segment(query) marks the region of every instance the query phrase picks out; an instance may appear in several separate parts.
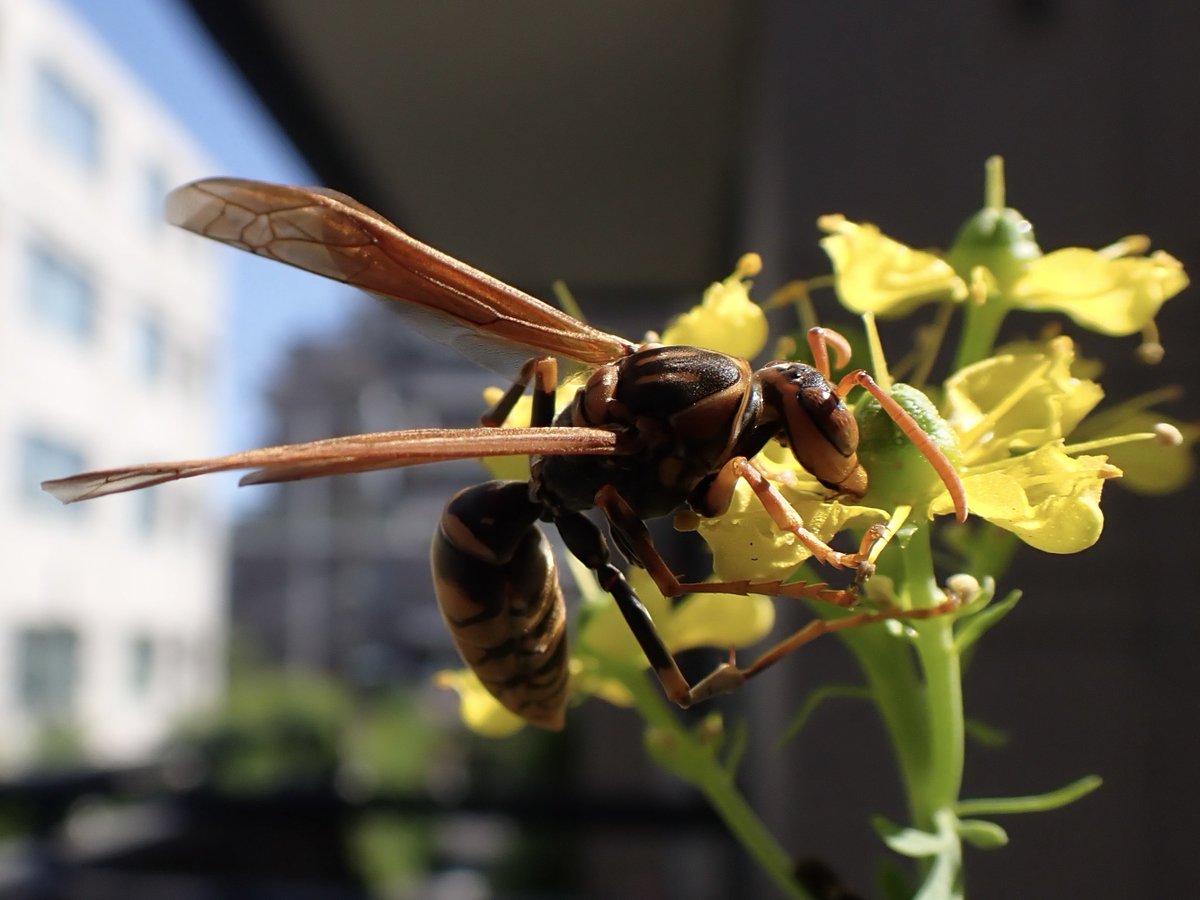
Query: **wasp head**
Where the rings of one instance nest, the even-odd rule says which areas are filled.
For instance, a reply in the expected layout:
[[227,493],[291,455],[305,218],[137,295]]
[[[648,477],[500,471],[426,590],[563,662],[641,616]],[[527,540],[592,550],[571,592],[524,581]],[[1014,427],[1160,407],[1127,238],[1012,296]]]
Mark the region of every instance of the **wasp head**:
[[796,362],[772,362],[756,373],[762,392],[764,414],[778,422],[777,440],[788,446],[798,463],[826,487],[855,498],[863,497],[867,488],[867,475],[857,458],[859,434],[856,420],[833,385],[813,366]]

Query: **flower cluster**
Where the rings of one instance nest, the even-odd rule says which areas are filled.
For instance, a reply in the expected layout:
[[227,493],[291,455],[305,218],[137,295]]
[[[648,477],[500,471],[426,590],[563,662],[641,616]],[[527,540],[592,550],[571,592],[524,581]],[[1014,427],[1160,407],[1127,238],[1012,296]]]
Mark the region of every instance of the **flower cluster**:
[[[1162,357],[1154,317],[1188,282],[1179,262],[1138,235],[1098,250],[1070,247],[1043,254],[1026,219],[1004,204],[1003,170],[999,158],[988,161],[985,207],[968,220],[945,255],[904,246],[872,225],[829,214],[818,221],[833,274],[793,285],[779,294],[810,303],[811,289],[831,285],[845,308],[863,317],[874,381],[914,419],[959,473],[974,524],[967,530],[944,519],[955,510],[945,486],[873,395],[857,399],[858,458],[869,474],[869,488],[859,500],[834,496],[774,441],[752,461],[821,541],[883,525],[890,539],[874,546],[863,607],[889,606],[906,617],[904,628],[873,624],[891,616],[812,604],[818,617],[868,623],[869,627],[838,629],[863,671],[865,685],[820,687],[800,706],[793,732],[820,700],[836,696],[869,696],[875,703],[893,746],[909,803],[911,827],[876,821],[883,841],[897,853],[920,859],[921,897],[951,896],[961,878],[962,842],[989,849],[1006,842],[1002,827],[974,816],[1050,809],[1074,801],[1100,784],[1092,777],[1036,797],[960,800],[965,738],[960,657],[1017,602],[1019,591],[993,603],[994,587],[1008,558],[994,530],[1049,554],[1077,553],[1095,544],[1104,528],[1101,497],[1106,481],[1123,476],[1131,488],[1153,494],[1177,489],[1191,477],[1199,425],[1169,420],[1152,409],[1174,393],[1164,388],[1103,408],[1098,363],[1080,357],[1073,339],[1052,329],[1039,338],[997,345],[1001,323],[1012,310],[1065,315],[1077,326],[1108,336],[1142,335],[1141,359]],[[726,739],[719,716],[685,731],[645,682],[646,660],[611,600],[581,565],[570,562],[584,601],[577,617],[570,668],[573,695],[634,707],[648,725],[647,749],[658,763],[703,791],[747,850],[789,896],[806,897],[791,878],[789,860],[736,791],[733,775],[745,735]],[[712,552],[714,576],[722,582],[786,582],[799,576],[812,554],[796,535],[780,530],[749,486],[738,484],[728,511],[716,518],[677,515],[676,527],[698,530]],[[643,571],[628,574],[670,649],[746,647],[766,637],[775,621],[768,598],[704,593],[668,603]],[[699,305],[667,326],[661,341],[705,347],[748,358],[759,355],[767,341],[766,318],[748,294],[762,261],[748,253],[730,277],[708,288]],[[941,384],[920,388],[892,381],[874,318],[906,316],[929,302],[941,304],[914,379],[924,385],[951,314],[964,314],[953,366]],[[497,703],[468,671],[441,675],[461,696],[463,718],[472,728],[493,735],[509,734],[523,723]],[[932,538],[941,525],[965,573],[941,578],[935,572]],[[498,477],[526,477],[520,460],[488,464]],[[518,408],[511,421],[528,421],[528,405]],[[558,402],[567,402],[576,385],[565,385]]]
[[[875,375],[959,466],[971,513],[1047,553],[1074,553],[1094,545],[1104,526],[1100,503],[1103,482],[1123,473],[1106,455],[1084,452],[1094,448],[1124,454],[1147,489],[1169,490],[1190,475],[1189,444],[1199,436],[1194,426],[1176,426],[1186,440],[1173,453],[1135,442],[1155,435],[1148,410],[1136,406],[1106,420],[1104,430],[1080,428],[1104,396],[1099,383],[1076,374],[1081,367],[1071,338],[1062,336],[1005,346],[955,371],[942,385],[940,412],[922,392],[903,384],[890,385],[886,370]],[[1128,254],[1144,241],[1132,238],[1100,251],[1069,248],[1042,255],[1028,222],[1013,209],[989,206],[969,220],[946,256],[904,246],[870,225],[830,214],[819,219],[839,298],[846,308],[865,315],[900,316],[936,299],[992,310],[993,322],[1009,309],[1055,310],[1108,335],[1146,332],[1162,303],[1188,283],[1178,262],[1162,251],[1147,257]],[[842,532],[917,516],[918,520],[954,512],[942,483],[927,476],[917,489],[909,476],[896,486],[888,472],[927,472],[911,447],[869,398],[856,412],[863,433],[859,451],[871,475],[872,491],[859,503],[833,497],[782,447],[773,441],[756,460],[814,533],[827,543]],[[680,526],[696,529],[712,549],[714,575],[721,580],[785,581],[811,554],[793,535],[780,531],[746,485],[740,484],[728,512],[716,519],[680,518]],[[636,569],[629,575],[672,652],[698,646],[742,647],[762,639],[774,620],[765,598],[698,594],[674,606],[663,599],[648,577]],[[762,267],[757,254],[746,254],[729,277],[708,287],[699,304],[666,326],[661,341],[709,348],[750,359],[760,353],[768,339],[766,316],[749,295],[750,280]],[[580,616],[571,664],[576,693],[624,703],[626,694],[612,681],[594,676],[609,664],[644,665],[644,659],[612,603],[592,589],[590,576],[583,571],[576,580],[592,598]],[[470,672],[443,673],[441,683],[460,692],[464,720],[475,729],[495,735],[517,730],[522,722],[494,702]],[[527,477],[524,458],[486,461],[494,477]],[[568,402],[578,385],[568,382],[559,389],[558,404]],[[529,422],[526,399],[509,421]],[[1089,439],[1073,447],[1067,440],[1077,429]],[[990,178],[995,178],[997,162],[989,161]]]

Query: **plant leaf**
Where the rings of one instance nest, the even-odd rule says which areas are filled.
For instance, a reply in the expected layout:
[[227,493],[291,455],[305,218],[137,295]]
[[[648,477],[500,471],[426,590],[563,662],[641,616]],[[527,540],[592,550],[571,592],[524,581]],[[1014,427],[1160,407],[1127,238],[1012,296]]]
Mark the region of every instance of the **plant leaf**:
[[984,608],[979,612],[959,620],[956,627],[955,644],[960,655],[965,654],[978,639],[1012,610],[1022,595],[1021,590],[1013,590],[1001,600]]
[[870,700],[872,696],[871,691],[866,686],[853,684],[836,683],[825,685],[815,688],[808,693],[777,743],[777,748],[782,746],[797,736],[819,706],[829,699],[847,699]]
[[1089,775],[1058,789],[1042,794],[1003,798],[982,798],[963,800],[956,805],[956,811],[961,815],[992,815],[1050,811],[1067,805],[1080,799],[1100,787],[1103,781],[1099,776]]
[[995,849],[1006,845],[1009,841],[1007,833],[1001,826],[985,820],[977,819],[965,819],[959,821],[958,830],[963,840],[978,849]]

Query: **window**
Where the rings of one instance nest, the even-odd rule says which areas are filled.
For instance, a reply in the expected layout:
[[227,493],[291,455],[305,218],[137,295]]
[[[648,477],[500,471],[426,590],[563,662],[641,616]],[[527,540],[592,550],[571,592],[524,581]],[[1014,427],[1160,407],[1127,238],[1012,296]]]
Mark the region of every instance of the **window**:
[[90,275],[80,266],[49,247],[39,243],[31,243],[28,249],[28,295],[35,314],[45,323],[80,340],[91,338],[95,328],[96,310],[96,294]]
[[135,328],[135,336],[136,346],[135,350],[136,366],[139,374],[146,382],[156,382],[162,374],[165,362],[165,342],[164,329],[158,317],[150,313],[144,313],[139,318]]
[[18,633],[17,662],[17,681],[21,705],[28,712],[41,716],[60,716],[70,713],[73,707],[78,679],[78,637],[74,630],[65,626],[25,628]]
[[66,476],[82,471],[85,467],[84,455],[73,447],[38,434],[26,434],[20,438],[19,459],[19,494],[29,506],[45,511],[70,516],[79,514],[80,504],[65,506],[39,488],[42,481]]
[[131,694],[136,697],[143,697],[148,694],[152,686],[155,674],[155,643],[149,635],[139,634],[131,638],[128,645],[129,685]]
[[98,115],[90,99],[73,85],[56,68],[43,64],[37,68],[35,75],[34,104],[37,128],[42,135],[87,168],[96,168],[100,161],[100,129]]

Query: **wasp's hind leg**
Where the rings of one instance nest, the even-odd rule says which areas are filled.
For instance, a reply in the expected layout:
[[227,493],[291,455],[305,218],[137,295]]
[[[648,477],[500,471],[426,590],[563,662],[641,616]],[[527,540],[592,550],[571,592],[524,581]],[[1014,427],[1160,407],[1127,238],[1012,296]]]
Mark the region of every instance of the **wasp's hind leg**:
[[865,626],[888,620],[914,620],[931,618],[954,612],[961,604],[961,597],[948,593],[946,599],[933,607],[914,609],[889,608],[875,611],[856,613],[833,619],[814,619],[761,655],[746,667],[737,667],[732,650],[728,661],[720,664],[710,674],[699,681],[691,690],[691,701],[697,702],[739,689],[749,678],[760,673],[785,656],[823,635]]

